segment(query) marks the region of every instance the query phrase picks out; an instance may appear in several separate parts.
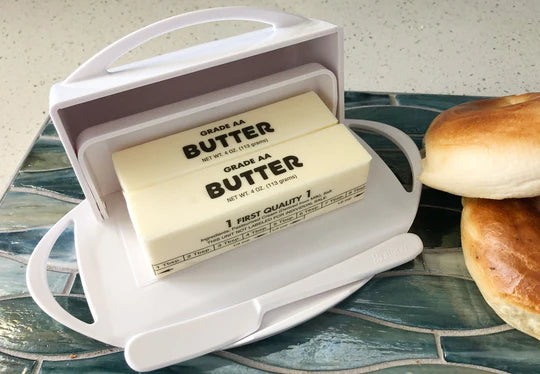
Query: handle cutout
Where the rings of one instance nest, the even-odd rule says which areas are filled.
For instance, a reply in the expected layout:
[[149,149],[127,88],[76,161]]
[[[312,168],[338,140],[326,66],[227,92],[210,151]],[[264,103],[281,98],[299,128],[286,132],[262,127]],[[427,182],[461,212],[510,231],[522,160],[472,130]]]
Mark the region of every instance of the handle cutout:
[[413,173],[405,154],[394,142],[383,135],[372,131],[352,127],[352,130],[359,136],[379,155],[399,181],[407,192],[412,192],[413,186]]
[[305,18],[277,11],[265,9],[238,6],[240,7],[233,7],[211,8],[178,15],[156,22],[140,29],[118,40],[99,52],[83,64],[66,79],[63,83],[72,83],[87,79],[106,75],[109,67],[123,55],[148,41],[166,33],[198,24],[205,24],[210,22],[227,20],[250,21],[255,21],[267,24],[272,26],[272,31],[304,22]]
[[[87,323],[73,316],[67,308],[59,304],[58,300],[64,300],[54,296],[50,290],[47,278],[47,268],[50,252],[60,236],[69,226],[74,224],[74,218],[85,204],[80,204],[59,220],[54,226],[49,229],[36,246],[28,262],[26,274],[26,280],[28,289],[30,294],[38,306],[45,312],[54,319],[69,328],[80,333],[91,337],[95,337],[96,325],[97,320],[92,324]],[[89,321],[88,315],[82,307],[82,315]]]
[[267,28],[270,36],[271,28],[268,24],[254,21],[232,21],[218,21],[195,25],[169,32],[152,39],[143,44],[136,47],[122,56],[109,66],[107,70],[110,72],[121,70],[122,66],[142,61],[157,56],[161,56],[173,52],[177,52],[178,59],[185,53],[185,49],[203,44],[220,40]]
[[93,324],[95,321],[87,303],[86,298],[68,295],[63,295],[61,296],[55,296],[55,299],[58,303],[66,312],[70,314],[77,319],[88,324]]
[[69,270],[67,269],[76,270],[77,268],[77,263],[74,244],[74,224],[72,223],[66,227],[58,237],[53,246],[49,255],[48,265],[62,268],[62,270]]
[[[74,223],[72,222],[64,228],[52,246],[46,265],[60,268],[64,274],[71,268],[74,272],[77,268],[76,257],[74,243]],[[68,282],[63,291],[66,295],[59,296],[59,295],[54,296],[59,305],[68,313],[80,320],[89,324],[94,323],[94,319],[87,302],[82,289],[80,277],[75,279],[75,282]],[[47,278],[49,289],[53,290],[55,285],[52,283],[52,279],[49,275],[51,270],[49,269]],[[74,284],[78,279],[79,282],[75,290],[73,288]],[[76,293],[76,297],[71,295]]]
[[411,178],[412,188],[410,192],[406,191],[404,186],[402,185],[405,191],[416,205],[418,204],[422,188],[422,185],[418,179],[420,173],[422,168],[419,147],[411,137],[399,129],[393,126],[379,122],[364,120],[345,120],[345,122],[353,132],[362,131],[372,132],[376,134],[380,134],[391,141],[402,151],[406,158],[411,171],[412,176]]

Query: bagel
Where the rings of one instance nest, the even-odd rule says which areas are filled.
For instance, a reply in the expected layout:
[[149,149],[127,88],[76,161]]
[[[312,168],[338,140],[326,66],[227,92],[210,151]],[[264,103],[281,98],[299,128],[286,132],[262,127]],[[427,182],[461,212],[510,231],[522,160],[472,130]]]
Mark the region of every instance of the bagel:
[[540,340],[540,196],[536,198],[497,200],[463,198],[463,209],[461,223],[461,235],[464,258],[469,272],[486,301],[499,316],[510,325]]
[[462,104],[444,111],[433,120],[424,138],[425,156],[423,160],[423,170],[419,178],[425,185],[460,196],[494,199],[529,197],[540,195],[540,93],[525,94],[477,101]]

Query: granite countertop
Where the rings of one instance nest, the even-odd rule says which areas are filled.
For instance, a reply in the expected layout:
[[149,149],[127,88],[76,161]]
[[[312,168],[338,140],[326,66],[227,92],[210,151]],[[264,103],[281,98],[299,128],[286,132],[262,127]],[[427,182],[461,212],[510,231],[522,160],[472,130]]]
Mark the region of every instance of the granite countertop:
[[[234,5],[251,5],[272,8],[328,21],[343,27],[345,36],[345,89],[381,92],[413,92],[466,95],[489,95],[494,96],[540,90],[540,77],[537,60],[540,53],[540,1],[528,0],[518,2],[474,0],[459,0],[448,2],[431,2],[423,0],[394,1],[350,0],[329,1],[325,0],[209,0],[202,2],[195,0],[173,1],[153,0],[87,1],[55,0],[43,2],[28,0],[2,0],[0,4],[0,84],[2,121],[0,128],[0,193],[4,190],[33,141],[46,115],[49,89],[52,84],[65,78],[83,62],[103,48],[126,34],[163,18],[201,8]],[[129,54],[123,62],[151,56],[254,28],[253,24],[229,22],[192,28],[161,37]]]
[[[460,197],[424,187],[417,216],[410,231],[420,235],[425,247],[423,253],[412,261],[375,277],[353,295],[321,315],[294,328],[259,342],[229,350],[217,352],[160,370],[155,373],[291,373],[319,372],[330,373],[428,374],[535,373],[540,367],[540,344],[537,340],[511,328],[498,317],[485,302],[466,269],[460,245],[459,227],[461,207]],[[26,287],[25,273],[29,256],[37,242],[55,222],[84,198],[52,124],[47,122],[0,204],[0,372],[19,373],[132,373],[124,360],[122,351],[74,332],[51,319],[33,302]],[[346,118],[377,121],[401,128],[420,148],[424,133],[433,118],[443,109],[478,97],[410,94],[378,94],[346,92]],[[53,248],[48,264],[48,283],[57,300],[70,313],[88,323],[92,320],[77,269],[73,244],[73,230],[70,226],[61,236]],[[361,137],[375,149],[405,186],[411,186],[411,176],[406,159],[399,149],[384,137],[360,133]]]

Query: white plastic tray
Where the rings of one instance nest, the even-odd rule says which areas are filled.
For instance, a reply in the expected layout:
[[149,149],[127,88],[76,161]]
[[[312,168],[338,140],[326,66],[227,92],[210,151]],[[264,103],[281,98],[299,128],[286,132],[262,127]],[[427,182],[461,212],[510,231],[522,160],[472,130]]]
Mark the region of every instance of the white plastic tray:
[[[321,312],[347,296],[374,274],[414,258],[423,249],[416,235],[406,234],[416,214],[421,187],[416,178],[420,171],[420,155],[414,142],[402,132],[392,127],[370,121],[357,121],[348,125],[380,133],[393,140],[404,152],[412,168],[413,190],[407,193],[385,163],[359,138],[372,157],[366,192],[363,200],[245,245],[155,282],[142,269],[139,249],[110,160],[111,153],[118,148],[195,126],[209,120],[227,117],[227,111],[237,112],[291,96],[298,90],[315,89],[340,120],[344,120],[343,43],[341,28],[328,23],[274,11],[241,7],[229,7],[204,10],[173,17],[145,27],[113,43],[85,63],[64,81],[51,88],[50,113],[85,195],[86,199],[51,228],[34,249],[27,268],[28,289],[38,305],[52,317],[73,330],[115,346],[126,347],[126,360],[135,370],[150,370],[210,351],[257,340],[295,325]],[[266,23],[272,27],[113,69],[108,68],[115,60],[135,47],[159,35],[188,26],[219,20],[248,20]],[[76,254],[83,287],[94,321],[88,324],[67,313],[56,301],[48,287],[46,270],[49,254],[58,237],[69,224],[74,224]],[[222,327],[208,333],[203,322],[212,316],[224,316]],[[191,121],[180,127],[167,120],[180,114]],[[267,310],[260,308],[262,300],[279,302],[266,304]],[[206,95],[195,94],[201,84]],[[347,272],[331,272],[334,266]],[[226,311],[237,311],[242,313],[228,315]]]
[[[112,213],[107,224],[97,221],[86,200],[60,220],[40,241],[30,259],[27,272],[28,287],[37,304],[48,314],[71,329],[112,345],[125,347],[135,335],[169,326],[215,311],[236,305],[287,285],[321,271],[402,233],[407,232],[416,214],[421,187],[416,178],[420,170],[420,157],[417,147],[409,137],[393,127],[369,121],[357,121],[350,126],[383,134],[395,142],[404,152],[411,165],[414,182],[412,192],[407,192],[382,160],[366,143],[359,139],[373,157],[364,200],[271,235],[271,241],[258,240],[153,283],[142,286],[136,282],[128,257],[132,249],[124,246],[118,226],[123,216],[123,198],[112,199]],[[60,307],[49,290],[46,278],[46,264],[51,249],[59,235],[73,222],[74,226],[76,254],[83,287],[95,323],[88,324],[77,319]],[[361,282],[337,294],[331,294],[316,304],[322,306],[291,320],[251,338],[258,339],[298,323],[338,301],[360,286]],[[391,256],[383,257],[379,264],[381,269],[386,264],[398,265]],[[402,262],[414,258],[422,247],[414,250]],[[165,339],[164,346],[171,342]]]

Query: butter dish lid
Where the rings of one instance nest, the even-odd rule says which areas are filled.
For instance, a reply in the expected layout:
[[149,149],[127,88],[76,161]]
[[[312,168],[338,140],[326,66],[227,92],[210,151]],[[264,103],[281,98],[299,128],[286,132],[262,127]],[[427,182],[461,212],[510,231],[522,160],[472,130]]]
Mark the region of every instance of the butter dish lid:
[[[50,111],[61,109],[136,88],[141,87],[236,61],[242,60],[253,68],[249,70],[242,70],[242,82],[253,78],[250,74],[262,76],[288,67],[292,67],[319,60],[330,62],[339,55],[322,57],[318,55],[335,52],[331,49],[324,51],[313,51],[304,57],[298,56],[298,52],[305,52],[307,42],[338,32],[339,28],[329,23],[273,10],[249,7],[224,7],[206,9],[178,15],[160,21],[142,28],[120,39],[102,50],[84,63],[63,81],[53,86],[50,93]],[[109,68],[116,60],[133,49],[154,38],[172,31],[200,24],[228,20],[261,22],[269,25],[270,27],[198,45],[133,63],[113,68]],[[281,53],[252,60],[248,58],[285,48],[293,47]],[[211,76],[220,80],[226,80],[232,78],[225,76]],[[337,74],[338,64],[332,64],[331,68]],[[317,42],[308,46],[316,46]],[[324,47],[332,47],[327,43]],[[310,60],[300,62],[305,58]]]
[[[143,113],[169,105],[183,102],[291,69],[313,63],[321,64],[336,77],[337,90],[336,117],[343,121],[343,50],[341,29],[329,23],[276,11],[249,7],[213,8],[179,15],[152,24],[130,34],[107,47],[83,64],[65,80],[53,86],[50,93],[50,114],[85,195],[90,200],[96,215],[106,219],[107,212],[101,195],[92,192],[91,185],[96,181],[88,180],[80,164],[77,140],[84,131],[104,123]],[[262,22],[270,27],[188,48],[119,67],[108,68],[117,59],[134,48],[156,37],[175,30],[195,25],[224,20],[240,20]]]

